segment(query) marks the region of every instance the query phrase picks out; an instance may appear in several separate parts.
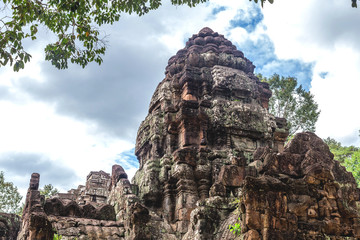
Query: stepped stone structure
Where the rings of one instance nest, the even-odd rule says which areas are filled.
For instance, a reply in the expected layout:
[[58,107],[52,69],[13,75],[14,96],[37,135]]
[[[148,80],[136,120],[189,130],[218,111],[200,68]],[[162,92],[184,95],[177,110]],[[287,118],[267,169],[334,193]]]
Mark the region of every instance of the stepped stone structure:
[[[255,67],[230,41],[207,27],[190,38],[185,47],[169,60],[164,79],[158,86],[151,100],[148,115],[141,124],[136,141],[135,153],[141,165],[131,183],[122,167],[114,164],[109,184],[108,205],[96,208],[90,204],[82,206],[73,201],[65,202],[57,198],[43,201],[37,190],[39,175],[33,174],[25,206],[21,233],[17,239],[49,239],[54,230],[70,239],[76,236],[80,239],[128,239],[145,240],[149,239],[190,240],[243,239],[247,240],[328,239],[360,239],[359,190],[352,175],[334,159],[327,145],[312,132],[299,133],[284,147],[288,134],[285,119],[277,118],[268,113],[268,104],[271,93],[267,84],[259,81],[253,72]],[[236,236],[229,231],[229,225],[241,223],[241,236]]]

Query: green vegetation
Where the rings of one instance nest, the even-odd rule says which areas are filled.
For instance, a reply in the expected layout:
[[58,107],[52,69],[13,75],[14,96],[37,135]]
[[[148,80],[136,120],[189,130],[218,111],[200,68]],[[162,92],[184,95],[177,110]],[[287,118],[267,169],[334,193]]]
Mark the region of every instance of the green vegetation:
[[239,222],[237,222],[233,225],[229,225],[229,229],[231,233],[232,232],[234,235],[239,236],[241,233],[241,223],[240,225],[241,220],[239,216],[238,221]]
[[[63,235],[60,235],[56,233],[55,232],[53,239],[54,240],[59,240],[63,239],[62,236]],[[72,238],[72,240],[76,240],[79,238],[76,237],[74,238]]]
[[58,234],[55,233],[53,239],[54,240],[61,240],[62,238],[62,236]]
[[57,194],[59,192],[58,189],[53,187],[52,184],[47,184],[49,185],[45,185],[43,189],[40,189],[40,194],[45,196],[45,199],[47,199],[51,197],[53,195]]
[[334,139],[328,137],[327,139],[324,139],[324,142],[329,146],[330,150],[334,155],[334,159],[339,161],[339,162],[343,164],[346,160],[347,159],[352,158],[353,154],[360,150],[358,149],[360,148],[353,146],[342,146],[340,142],[338,142]]
[[277,117],[286,118],[289,130],[289,137],[290,137],[299,131],[306,131],[315,132],[315,125],[318,119],[320,112],[318,109],[318,104],[315,102],[314,97],[310,92],[305,90],[300,84],[298,87],[297,79],[293,77],[285,77],[275,74],[269,78],[264,77],[259,73],[258,78],[262,81],[268,83],[273,94],[269,102],[269,112]]
[[325,143],[330,147],[330,151],[334,154],[334,159],[339,161],[342,165],[346,167],[347,171],[352,172],[353,175],[359,187],[360,185],[360,149],[359,147],[351,146],[342,146],[340,142],[338,142],[334,139],[330,138],[324,139]]
[[234,200],[232,203],[236,208],[235,212],[239,217],[238,216],[238,221],[233,225],[229,225],[229,230],[236,236],[240,236],[241,234],[241,229],[242,231],[241,225],[240,210],[240,206],[242,202],[242,197],[239,198]]
[[16,186],[14,186],[12,182],[6,182],[5,180],[4,173],[0,171],[0,212],[13,213],[19,213],[20,211],[20,202],[22,198]]
[[[8,0],[3,0],[0,9],[1,13],[0,22],[0,66],[5,66],[8,64],[13,67],[14,72],[24,68],[25,63],[30,61],[31,55],[25,51],[23,44],[26,39],[36,40],[39,25],[44,27],[49,32],[54,33],[57,37],[57,41],[46,46],[45,51],[45,59],[49,61],[58,69],[64,69],[68,67],[68,61],[70,61],[84,67],[90,62],[96,61],[99,65],[103,61],[101,56],[105,53],[106,47],[106,43],[105,36],[100,36],[100,27],[105,24],[112,24],[118,21],[122,13],[135,14],[140,16],[145,14],[152,10],[158,9],[162,5],[162,0],[140,0],[126,1],[116,0],[112,1],[106,0],[84,0],[80,1],[66,0],[32,1]],[[172,5],[186,5],[193,7],[200,3],[206,2],[208,0],[171,0]]]

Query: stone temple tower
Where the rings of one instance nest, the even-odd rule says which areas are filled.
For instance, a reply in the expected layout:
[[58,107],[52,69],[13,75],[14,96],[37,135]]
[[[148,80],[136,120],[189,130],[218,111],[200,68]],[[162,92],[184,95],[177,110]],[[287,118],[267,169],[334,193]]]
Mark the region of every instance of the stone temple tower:
[[268,102],[271,95],[268,84],[260,81],[253,73],[255,66],[226,38],[208,28],[203,28],[199,33],[192,36],[188,41],[185,48],[178,51],[176,55],[170,58],[165,72],[166,77],[158,86],[151,100],[148,115],[138,130],[135,153],[141,165],[134,178],[134,182],[139,188],[139,196],[144,202],[145,206],[162,215],[175,226],[175,232],[186,233],[188,228],[190,215],[198,200],[204,200],[211,196],[223,196],[236,195],[236,192],[246,175],[255,175],[257,170],[252,166],[254,150],[264,148],[281,151],[287,136],[285,119],[277,119],[268,113]]

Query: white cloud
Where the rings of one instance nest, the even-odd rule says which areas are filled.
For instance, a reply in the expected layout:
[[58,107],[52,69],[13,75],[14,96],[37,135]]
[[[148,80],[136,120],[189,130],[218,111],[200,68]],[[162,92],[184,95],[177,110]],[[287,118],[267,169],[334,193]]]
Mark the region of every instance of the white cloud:
[[[275,48],[275,52],[279,58],[290,59],[297,58],[306,61],[315,63],[311,85],[311,91],[319,105],[321,112],[317,125],[317,134],[321,137],[325,138],[329,136],[341,141],[346,145],[353,144],[359,146],[360,142],[358,131],[360,127],[360,114],[356,110],[356,106],[360,101],[357,89],[360,87],[360,49],[358,45],[360,30],[355,22],[360,22],[359,9],[352,9],[349,1],[338,1],[332,0],[325,3],[321,1],[292,1],[280,0],[271,5],[264,6],[264,22],[267,27],[267,33],[273,41]],[[319,74],[324,72],[328,73],[323,80]]]
[[[85,177],[90,171],[97,170],[103,170],[111,173],[111,166],[115,164],[115,160],[120,152],[133,148],[132,144],[126,141],[100,134],[94,131],[94,123],[88,122],[80,122],[75,119],[58,115],[54,111],[52,106],[50,105],[33,101],[29,101],[25,104],[18,104],[4,101],[0,101],[0,112],[3,113],[0,122],[0,133],[1,131],[0,144],[1,147],[0,154],[17,153],[21,152],[26,153],[34,153],[46,156],[52,161],[57,162],[63,166],[74,170],[78,181],[73,183],[72,187],[85,182]],[[24,186],[28,185],[29,176],[23,176],[13,175],[7,177],[7,181],[21,182],[21,187],[24,192]],[[67,190],[61,186],[57,186],[56,182],[51,184],[63,190]],[[41,175],[47,172],[39,172]],[[69,182],[65,187],[69,187]],[[18,181],[20,177],[22,181]]]
[[[360,101],[359,91],[360,87],[360,69],[357,67],[360,66],[360,54],[347,46],[337,46],[334,51],[328,52],[320,57],[317,65],[314,70],[314,74],[312,84],[312,91],[319,106],[322,111],[317,126],[317,133],[324,138],[329,136],[341,141],[345,144],[353,144],[359,146],[360,140],[357,136],[360,128],[360,112],[356,110],[357,106]],[[320,72],[328,72],[324,79],[319,76]],[[339,59],[347,59],[342,61]]]

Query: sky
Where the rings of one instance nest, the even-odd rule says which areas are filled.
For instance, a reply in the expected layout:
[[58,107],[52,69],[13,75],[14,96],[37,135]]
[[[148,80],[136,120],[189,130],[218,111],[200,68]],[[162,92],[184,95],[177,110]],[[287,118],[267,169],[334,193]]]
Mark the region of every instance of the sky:
[[123,165],[131,179],[139,164],[134,154],[134,146],[138,127],[146,116],[151,97],[157,85],[163,78],[168,59],[185,46],[187,39],[204,27],[209,27],[233,42],[256,67],[255,72],[270,76],[275,73],[285,76],[295,76],[302,85],[313,94],[321,112],[316,128],[316,134],[322,138],[332,137],[344,145],[360,146],[360,114],[358,110],[360,82],[360,27],[360,9],[351,9],[351,1],[328,0],[324,5],[322,1],[308,0],[297,1],[278,0],[261,8],[259,4],[245,0],[211,0],[192,9],[186,6],[173,6],[164,2],[160,8],[142,17],[123,14],[116,24],[103,27],[101,32],[107,35],[108,47],[102,65],[90,64],[84,69],[76,65],[69,65],[68,70],[58,70],[45,60],[43,49],[50,39],[55,39],[49,31],[42,30],[37,40],[25,43],[26,49],[33,57],[23,70],[15,74],[10,67],[0,67],[0,171],[4,171],[6,181],[11,181],[25,197],[31,173],[40,172],[40,188],[50,183],[63,192],[85,183],[88,172],[101,170],[111,173],[112,164]]

